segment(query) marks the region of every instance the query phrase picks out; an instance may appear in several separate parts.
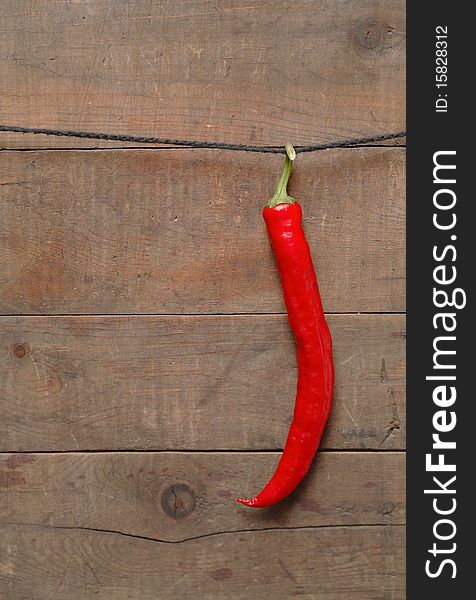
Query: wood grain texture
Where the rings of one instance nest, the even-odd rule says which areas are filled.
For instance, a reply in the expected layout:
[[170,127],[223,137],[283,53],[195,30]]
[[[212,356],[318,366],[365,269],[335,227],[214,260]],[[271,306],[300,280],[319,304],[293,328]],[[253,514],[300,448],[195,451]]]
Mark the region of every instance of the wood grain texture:
[[[151,2],[147,0],[99,0],[95,2],[8,0],[1,3],[0,15],[2,75],[0,79],[1,121],[37,127],[53,127],[247,143],[280,145],[289,140],[299,144],[404,130],[405,82],[405,5],[403,0],[324,0],[309,2],[245,0],[179,0],[172,2]],[[72,146],[71,140],[2,134],[1,146]]]
[[3,527],[0,539],[0,584],[3,578],[4,600],[85,600],[91,598],[102,600],[167,600],[171,598],[195,599],[198,593],[206,600],[232,599],[245,600],[298,597],[307,600],[342,600],[347,597],[356,600],[404,600],[404,527],[376,527],[265,531],[214,536],[177,544],[167,544],[108,533],[71,530],[56,531],[42,527]]
[[339,452],[319,454],[304,483],[283,503],[265,510],[245,510],[234,500],[237,496],[257,493],[270,477],[281,453],[141,453],[0,454],[0,523],[94,529],[152,538],[168,542],[177,542],[208,535],[266,528],[401,524],[405,522],[405,477],[404,454],[400,452]]
[[[285,312],[279,278],[261,214],[263,206],[274,190],[282,160],[281,156],[244,155],[228,152],[177,150],[9,152],[0,154],[0,312],[13,313],[243,313]],[[315,261],[325,309],[330,312],[401,312],[405,306],[405,286],[404,149],[364,148],[322,152],[298,157],[290,190],[304,206],[304,225]]]
[[[292,336],[286,320],[277,270],[260,214],[273,189],[283,160],[278,156],[166,148],[118,150],[130,144],[0,133],[0,200],[0,335],[0,553],[0,600],[140,600],[197,599],[404,600],[405,497],[404,314],[405,306],[404,148],[387,147],[326,151],[298,157],[290,191],[303,204],[307,232],[334,341],[336,380],[334,408],[320,452],[303,484],[281,505],[256,512],[234,503],[235,496],[256,493],[274,470],[291,420],[297,374]],[[267,145],[335,141],[405,129],[405,0],[272,0],[80,1],[6,0],[0,3],[0,123]]]
[[[171,450],[176,449],[279,449],[283,446],[293,410],[297,372],[293,338],[284,315],[251,316],[121,317],[4,317],[0,319],[0,387],[4,396],[0,406],[0,449],[4,451],[151,449]],[[334,341],[336,380],[333,412],[322,445],[328,448],[403,449],[405,442],[404,378],[404,315],[332,315],[329,322]]]

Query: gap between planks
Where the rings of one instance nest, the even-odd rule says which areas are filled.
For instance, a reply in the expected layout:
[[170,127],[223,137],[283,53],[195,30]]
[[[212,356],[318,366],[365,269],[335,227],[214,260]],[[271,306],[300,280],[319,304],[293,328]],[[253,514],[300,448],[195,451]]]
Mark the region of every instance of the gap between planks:
[[[72,317],[93,318],[104,318],[109,317],[114,318],[121,317],[125,318],[132,317],[183,317],[187,318],[202,317],[207,317],[211,318],[218,317],[236,317],[247,316],[251,317],[272,316],[284,316],[288,314],[285,311],[281,312],[245,312],[223,313],[16,313],[0,314],[0,318],[47,318],[67,318]],[[325,316],[391,316],[406,315],[406,311],[392,311],[350,312],[326,312]]]
[[[22,450],[0,451],[0,457],[3,455],[14,455],[21,454],[30,455],[34,454],[49,455],[58,455],[71,454],[75,455],[92,454],[117,454],[121,453],[136,454],[175,454],[179,453],[190,454],[202,454],[206,455],[213,454],[281,454],[284,448],[268,449],[251,449],[247,450],[243,449],[158,449],[154,450],[148,449],[132,449],[124,448],[122,449],[94,449],[72,450]],[[338,453],[345,454],[357,454],[359,453],[368,454],[372,453],[377,454],[406,454],[406,449],[381,449],[377,450],[372,448],[338,449],[323,448],[318,450],[319,455],[325,453],[334,454]]]

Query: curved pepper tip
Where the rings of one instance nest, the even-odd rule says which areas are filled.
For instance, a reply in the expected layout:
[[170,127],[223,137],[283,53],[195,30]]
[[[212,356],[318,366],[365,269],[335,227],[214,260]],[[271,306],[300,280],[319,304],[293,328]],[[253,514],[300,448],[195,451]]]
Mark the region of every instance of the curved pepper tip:
[[236,498],[236,501],[246,506],[248,506],[253,507],[256,503],[256,498],[250,499]]

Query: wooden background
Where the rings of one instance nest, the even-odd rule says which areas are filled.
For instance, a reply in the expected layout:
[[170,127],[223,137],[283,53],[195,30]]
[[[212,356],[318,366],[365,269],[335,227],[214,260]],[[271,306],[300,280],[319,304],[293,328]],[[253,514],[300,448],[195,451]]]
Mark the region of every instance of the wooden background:
[[[287,324],[277,272],[261,216],[262,207],[273,190],[282,160],[280,156],[100,143],[65,138],[0,134],[0,597],[4,600],[150,600],[175,598],[238,599],[400,600],[404,598],[405,298],[404,243],[404,149],[400,143],[299,155],[290,192],[299,198],[335,345],[336,384],[334,409],[321,450],[304,484],[279,506],[257,512],[234,503],[236,495],[253,495],[266,482],[279,458],[292,413],[296,372],[292,335]],[[6,0],[0,4],[0,123],[273,145],[291,141],[295,145],[404,130],[404,0],[318,0],[310,1],[198,0],[156,1],[142,0]]]

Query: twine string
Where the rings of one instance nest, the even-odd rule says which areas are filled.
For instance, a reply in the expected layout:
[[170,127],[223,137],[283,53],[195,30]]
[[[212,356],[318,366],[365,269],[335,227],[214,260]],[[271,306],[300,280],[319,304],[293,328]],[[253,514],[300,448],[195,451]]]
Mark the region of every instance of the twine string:
[[[221,142],[177,139],[120,134],[70,130],[26,127],[0,124],[0,132],[8,132],[26,134],[40,134],[50,136],[78,138],[111,141],[119,141],[132,143],[155,144],[178,146],[197,149],[216,149],[247,152],[281,154],[285,153],[285,146],[267,146],[236,144]],[[306,153],[335,148],[341,148],[357,146],[406,137],[406,131],[400,131],[365,137],[361,137],[294,147],[296,153]]]

